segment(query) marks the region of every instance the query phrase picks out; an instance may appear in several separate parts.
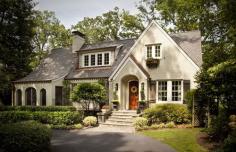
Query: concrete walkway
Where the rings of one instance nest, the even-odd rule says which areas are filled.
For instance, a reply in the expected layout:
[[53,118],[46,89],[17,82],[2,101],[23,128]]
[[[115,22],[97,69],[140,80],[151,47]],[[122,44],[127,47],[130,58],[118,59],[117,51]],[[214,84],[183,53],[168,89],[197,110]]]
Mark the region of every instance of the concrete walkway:
[[151,138],[140,135],[133,133],[110,132],[105,132],[101,131],[97,132],[93,130],[54,130],[53,132],[53,136],[51,142],[52,148],[51,146],[52,152],[175,152],[175,150],[174,150],[167,145],[160,142]]

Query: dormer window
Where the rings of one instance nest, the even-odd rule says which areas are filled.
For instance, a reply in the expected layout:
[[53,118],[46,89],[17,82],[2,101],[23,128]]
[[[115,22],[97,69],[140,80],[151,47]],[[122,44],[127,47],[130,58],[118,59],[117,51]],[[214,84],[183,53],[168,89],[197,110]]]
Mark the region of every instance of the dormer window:
[[95,66],[95,54],[92,54],[91,56],[91,60],[89,61],[91,61],[90,65],[93,66]]
[[88,67],[103,66],[110,66],[111,62],[111,52],[97,52],[99,53],[93,52],[95,53],[90,53],[82,54],[82,59],[83,67]]
[[102,65],[102,54],[97,54],[97,65]]
[[148,60],[149,58],[160,59],[161,57],[161,44],[154,44],[152,45],[148,45],[146,46],[147,50],[147,56],[146,56]]
[[109,53],[105,53],[104,56],[104,64],[107,65],[109,64]]
[[89,66],[89,55],[85,55],[84,58],[84,66]]

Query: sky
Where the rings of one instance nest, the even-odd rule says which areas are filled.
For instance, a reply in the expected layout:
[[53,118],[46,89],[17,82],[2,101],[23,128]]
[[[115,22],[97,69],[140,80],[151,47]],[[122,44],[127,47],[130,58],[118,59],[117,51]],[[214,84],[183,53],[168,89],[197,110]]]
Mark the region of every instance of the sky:
[[128,10],[131,14],[135,14],[138,12],[135,6],[139,1],[140,0],[34,0],[37,4],[35,8],[37,10],[41,10],[41,11],[45,10],[54,11],[56,15],[56,17],[60,20],[62,24],[64,24],[66,28],[70,28],[72,24],[73,25],[74,25],[79,21],[83,20],[84,17],[94,17],[102,14],[103,13],[107,12],[117,6],[121,9],[123,9]]

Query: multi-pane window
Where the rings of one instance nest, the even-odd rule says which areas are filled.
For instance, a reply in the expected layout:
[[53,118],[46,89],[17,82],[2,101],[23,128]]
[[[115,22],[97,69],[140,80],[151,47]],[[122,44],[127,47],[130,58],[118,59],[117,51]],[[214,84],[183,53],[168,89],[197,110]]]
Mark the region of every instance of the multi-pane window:
[[92,66],[95,66],[95,54],[92,54],[90,57],[90,63],[91,61],[90,65]]
[[155,45],[155,57],[160,57],[160,45]]
[[152,58],[152,46],[147,46],[147,58]]
[[97,65],[102,65],[102,54],[97,54]]
[[158,84],[158,100],[161,101],[167,101],[167,81],[159,81]]
[[84,58],[84,66],[89,66],[89,55],[85,55]]
[[172,81],[172,101],[181,101],[181,81]]
[[105,53],[104,56],[104,64],[107,65],[109,64],[109,53]]
[[146,46],[147,50],[147,58],[161,58],[161,44],[153,44],[155,45],[150,45]]

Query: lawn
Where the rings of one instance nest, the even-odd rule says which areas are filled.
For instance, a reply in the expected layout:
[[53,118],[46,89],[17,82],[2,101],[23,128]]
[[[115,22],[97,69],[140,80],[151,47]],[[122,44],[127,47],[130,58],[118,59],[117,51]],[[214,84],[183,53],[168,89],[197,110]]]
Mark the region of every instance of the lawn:
[[156,139],[165,143],[169,145],[179,152],[204,152],[208,151],[206,150],[197,143],[197,136],[200,131],[200,129],[195,128],[193,129],[170,129],[156,130],[152,130],[142,131],[142,134]]

